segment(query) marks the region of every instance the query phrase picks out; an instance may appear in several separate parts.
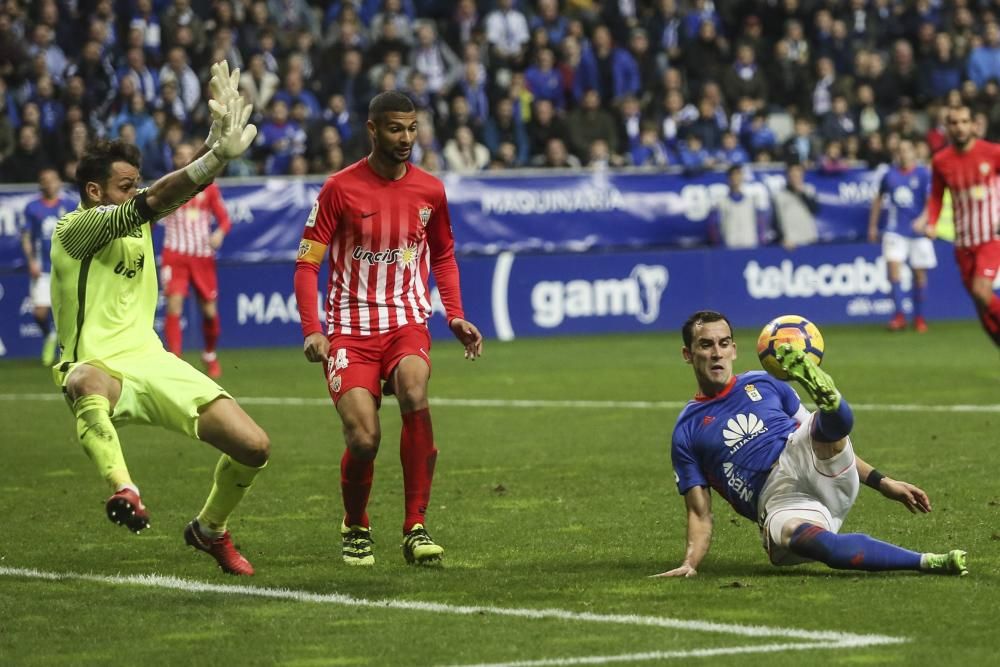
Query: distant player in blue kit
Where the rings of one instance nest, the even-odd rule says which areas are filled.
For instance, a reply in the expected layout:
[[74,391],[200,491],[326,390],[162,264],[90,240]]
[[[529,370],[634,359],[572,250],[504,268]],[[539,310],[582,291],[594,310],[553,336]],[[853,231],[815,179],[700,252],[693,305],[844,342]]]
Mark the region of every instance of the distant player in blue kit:
[[55,362],[57,339],[51,320],[50,274],[51,270],[50,252],[53,232],[60,217],[76,208],[78,201],[65,195],[62,190],[62,182],[57,169],[44,167],[39,174],[40,195],[29,202],[22,213],[21,238],[22,248],[31,280],[30,295],[33,311],[33,316],[43,335],[43,344],[41,358],[43,365],[50,366]]
[[710,488],[723,497],[739,514],[759,524],[764,547],[773,565],[791,565],[816,560],[833,568],[855,570],[907,570],[956,575],[966,575],[966,552],[955,549],[946,554],[916,553],[859,533],[837,534],[863,482],[916,513],[932,510],[928,496],[916,486],[884,476],[855,455],[849,435],[853,422],[852,410],[836,389],[831,378],[800,351],[783,345],[779,358],[790,377],[799,382],[820,409],[810,414],[791,386],[759,370],[733,375],[736,346],[728,318],[712,310],[695,312],[683,325],[683,357],[693,368],[700,392],[680,413],[673,433],[671,455],[679,493],[684,496],[687,510],[687,551],[682,565],[656,576],[693,577],[709,549],[713,526]]
[[900,331],[906,328],[906,319],[903,310],[903,296],[900,284],[902,264],[908,262],[913,272],[913,326],[917,332],[924,332],[928,329],[923,313],[927,281],[927,271],[938,266],[933,241],[924,235],[926,224],[926,207],[929,194],[931,176],[928,167],[917,164],[917,154],[912,141],[904,139],[899,142],[897,164],[889,168],[882,178],[878,195],[874,198],[870,212],[868,233],[869,241],[875,243],[879,238],[878,226],[884,199],[888,206],[887,222],[882,235],[882,252],[885,259],[895,308],[893,317],[887,327],[892,331]]

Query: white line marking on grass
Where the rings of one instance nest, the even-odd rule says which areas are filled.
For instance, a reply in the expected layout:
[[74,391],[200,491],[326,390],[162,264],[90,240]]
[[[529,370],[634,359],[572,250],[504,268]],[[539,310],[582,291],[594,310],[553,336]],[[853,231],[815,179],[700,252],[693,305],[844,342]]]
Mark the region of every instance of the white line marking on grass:
[[0,576],[56,581],[75,580],[116,585],[132,585],[199,593],[213,593],[368,608],[426,612],[466,616],[488,615],[532,619],[552,619],[568,621],[654,627],[733,635],[753,638],[776,637],[805,640],[797,642],[664,652],[650,652],[613,656],[590,656],[490,664],[490,666],[528,667],[554,665],[602,664],[615,662],[799,650],[855,648],[906,643],[908,638],[829,631],[817,631],[788,628],[721,623],[629,614],[602,614],[550,608],[542,609],[455,605],[440,603],[390,599],[372,600],[335,593],[318,593],[279,588],[207,583],[160,575],[102,575],[65,572],[50,572],[24,568],[0,567]]
[[[687,401],[629,401],[595,400],[499,399],[488,399],[431,397],[430,402],[433,406],[450,407],[484,407],[526,409],[546,408],[561,409],[618,409],[651,410],[679,409],[687,405]],[[886,412],[973,413],[1000,413],[1000,404],[961,404],[949,405],[881,404],[850,403],[853,410],[860,411]],[[328,398],[276,397],[244,397],[236,397],[239,403],[249,405],[282,406],[330,406],[332,401]],[[62,401],[64,397],[60,393],[0,394],[0,401]],[[386,397],[386,401],[392,402],[394,397]]]

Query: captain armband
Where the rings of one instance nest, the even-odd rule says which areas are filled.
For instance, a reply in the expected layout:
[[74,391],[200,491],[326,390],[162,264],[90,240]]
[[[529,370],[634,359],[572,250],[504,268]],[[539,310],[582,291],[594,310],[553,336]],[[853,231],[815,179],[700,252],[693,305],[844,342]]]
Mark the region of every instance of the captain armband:
[[301,239],[297,256],[297,260],[319,265],[322,263],[326,253],[327,246],[316,241],[305,239]]

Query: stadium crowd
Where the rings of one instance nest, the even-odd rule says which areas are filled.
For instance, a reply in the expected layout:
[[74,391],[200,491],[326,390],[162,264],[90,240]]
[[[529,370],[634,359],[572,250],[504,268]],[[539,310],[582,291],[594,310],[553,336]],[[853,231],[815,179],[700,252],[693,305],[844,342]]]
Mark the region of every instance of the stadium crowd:
[[260,135],[249,158],[231,162],[227,175],[331,173],[367,153],[365,122],[368,100],[379,91],[401,89],[417,103],[421,122],[412,160],[431,171],[594,166],[680,166],[691,172],[747,162],[785,161],[835,171],[854,159],[876,164],[888,161],[899,138],[913,139],[925,156],[945,143],[940,111],[961,100],[973,107],[978,135],[1000,139],[1000,2],[991,0],[181,0],[0,0],[0,173],[4,182],[35,181],[42,166],[54,165],[71,181],[86,143],[96,137],[123,138],[138,145],[144,155],[143,176],[153,179],[169,170],[178,143],[204,138],[209,123],[204,104],[210,64],[222,58],[245,71],[241,91],[253,104]]

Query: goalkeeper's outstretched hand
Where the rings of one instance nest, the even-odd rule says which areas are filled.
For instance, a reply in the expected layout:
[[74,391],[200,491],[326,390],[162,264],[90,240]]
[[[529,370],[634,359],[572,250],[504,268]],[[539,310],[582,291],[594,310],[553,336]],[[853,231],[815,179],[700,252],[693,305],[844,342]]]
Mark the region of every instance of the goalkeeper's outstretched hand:
[[248,121],[253,109],[252,105],[244,101],[241,97],[236,97],[226,109],[221,121],[221,133],[219,138],[212,147],[212,151],[224,162],[237,158],[245,152],[253,142],[257,134],[257,127]]
[[208,102],[210,113],[213,121],[205,144],[210,148],[220,139],[222,131],[222,120],[227,110],[235,99],[241,97],[239,90],[239,83],[240,71],[237,67],[231,73],[227,61],[220,61],[211,66],[211,78],[209,84],[212,97]]

